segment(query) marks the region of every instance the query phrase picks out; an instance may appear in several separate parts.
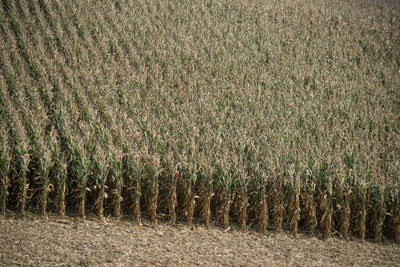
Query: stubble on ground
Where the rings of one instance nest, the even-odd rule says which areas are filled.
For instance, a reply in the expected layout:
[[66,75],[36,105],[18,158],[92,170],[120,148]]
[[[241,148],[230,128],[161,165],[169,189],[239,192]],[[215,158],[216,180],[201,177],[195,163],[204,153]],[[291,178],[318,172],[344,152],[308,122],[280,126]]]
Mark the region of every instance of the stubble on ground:
[[289,234],[284,233],[278,234],[271,232],[265,235],[251,231],[245,232],[238,230],[224,230],[214,226],[207,230],[202,226],[192,229],[185,225],[179,225],[172,227],[162,222],[155,229],[149,222],[140,227],[130,221],[107,219],[100,221],[95,219],[81,220],[70,218],[62,219],[58,217],[51,217],[47,220],[39,219],[21,219],[13,217],[2,217],[0,221],[0,265],[11,266],[17,265],[52,266],[62,265],[77,266],[101,265],[106,266],[143,266],[147,265],[164,266],[282,266],[286,265],[301,266],[400,266],[400,246],[390,242],[382,243],[361,242],[356,240],[347,242],[338,238],[333,238],[326,240],[321,240],[315,237],[303,236],[296,238]]

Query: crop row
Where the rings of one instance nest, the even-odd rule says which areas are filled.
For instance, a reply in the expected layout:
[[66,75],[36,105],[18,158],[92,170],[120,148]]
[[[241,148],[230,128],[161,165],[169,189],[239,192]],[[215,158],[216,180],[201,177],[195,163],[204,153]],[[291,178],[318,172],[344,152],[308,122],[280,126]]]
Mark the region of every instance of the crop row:
[[194,3],[175,1],[46,1],[4,1],[0,5],[0,207],[3,212],[8,208],[24,213],[34,211],[46,216],[49,211],[63,215],[74,209],[81,218],[92,212],[100,217],[110,213],[117,217],[130,214],[140,223],[142,216],[156,223],[158,219],[185,220],[192,225],[195,219],[207,225],[214,221],[226,227],[233,221],[245,229],[255,227],[264,233],[269,227],[279,231],[286,228],[297,234],[299,226],[310,232],[320,231],[327,238],[334,230],[347,239],[350,234],[378,239],[385,235],[396,240],[400,240],[400,162],[399,84],[400,17],[393,3],[367,4],[321,1],[314,3],[299,1],[225,1]]

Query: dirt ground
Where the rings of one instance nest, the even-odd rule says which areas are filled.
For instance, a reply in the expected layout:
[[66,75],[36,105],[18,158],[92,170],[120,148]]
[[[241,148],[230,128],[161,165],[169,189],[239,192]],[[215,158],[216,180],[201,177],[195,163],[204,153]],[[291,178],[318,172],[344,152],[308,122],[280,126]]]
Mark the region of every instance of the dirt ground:
[[106,219],[101,221],[92,218],[85,221],[72,218],[51,217],[47,220],[35,218],[23,219],[8,216],[0,219],[0,265],[9,266],[99,266],[217,266],[284,266],[288,265],[301,266],[400,266],[400,246],[389,242],[383,243],[377,243],[353,241],[346,242],[338,238],[332,238],[326,241],[313,237],[302,235],[297,239],[286,233],[278,234],[270,232],[266,235],[254,232],[245,232],[238,230],[230,230],[226,231],[217,227],[212,227],[208,230],[201,226],[192,230],[186,225],[169,226],[165,223],[160,223],[158,227],[154,229],[149,222],[140,227],[127,220]]

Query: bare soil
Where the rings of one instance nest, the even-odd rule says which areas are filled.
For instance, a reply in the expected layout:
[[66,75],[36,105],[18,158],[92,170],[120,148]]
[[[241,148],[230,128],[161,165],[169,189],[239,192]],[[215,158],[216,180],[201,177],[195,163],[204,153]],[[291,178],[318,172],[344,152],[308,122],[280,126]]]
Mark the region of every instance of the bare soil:
[[400,246],[390,242],[378,243],[354,241],[345,241],[338,238],[323,240],[305,235],[295,238],[291,234],[270,232],[266,235],[254,232],[245,232],[235,229],[226,231],[214,226],[209,229],[199,226],[193,229],[181,224],[173,227],[161,222],[155,229],[149,222],[139,226],[128,220],[122,220],[106,219],[101,221],[94,219],[83,220],[72,218],[51,217],[46,220],[37,218],[23,219],[7,216],[0,219],[0,265],[9,266],[24,265],[35,266],[140,266],[275,266],[295,265],[302,266],[400,266]]

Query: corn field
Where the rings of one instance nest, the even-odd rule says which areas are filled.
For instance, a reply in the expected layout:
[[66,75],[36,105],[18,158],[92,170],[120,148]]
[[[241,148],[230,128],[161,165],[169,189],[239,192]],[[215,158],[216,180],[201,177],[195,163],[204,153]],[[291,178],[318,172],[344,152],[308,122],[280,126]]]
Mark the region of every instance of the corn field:
[[235,223],[244,229],[290,231],[297,235],[298,229],[328,237],[335,233],[346,239],[352,236],[380,240],[384,237],[400,242],[400,3],[393,1],[296,0],[292,1],[227,0],[183,1],[104,0],[98,1],[2,0],[0,8],[0,212],[39,213],[46,217],[49,213],[106,216],[127,216],[140,224],[143,217],[157,224],[157,220],[185,221],[189,224],[202,223],[207,227],[214,222],[224,227]]

